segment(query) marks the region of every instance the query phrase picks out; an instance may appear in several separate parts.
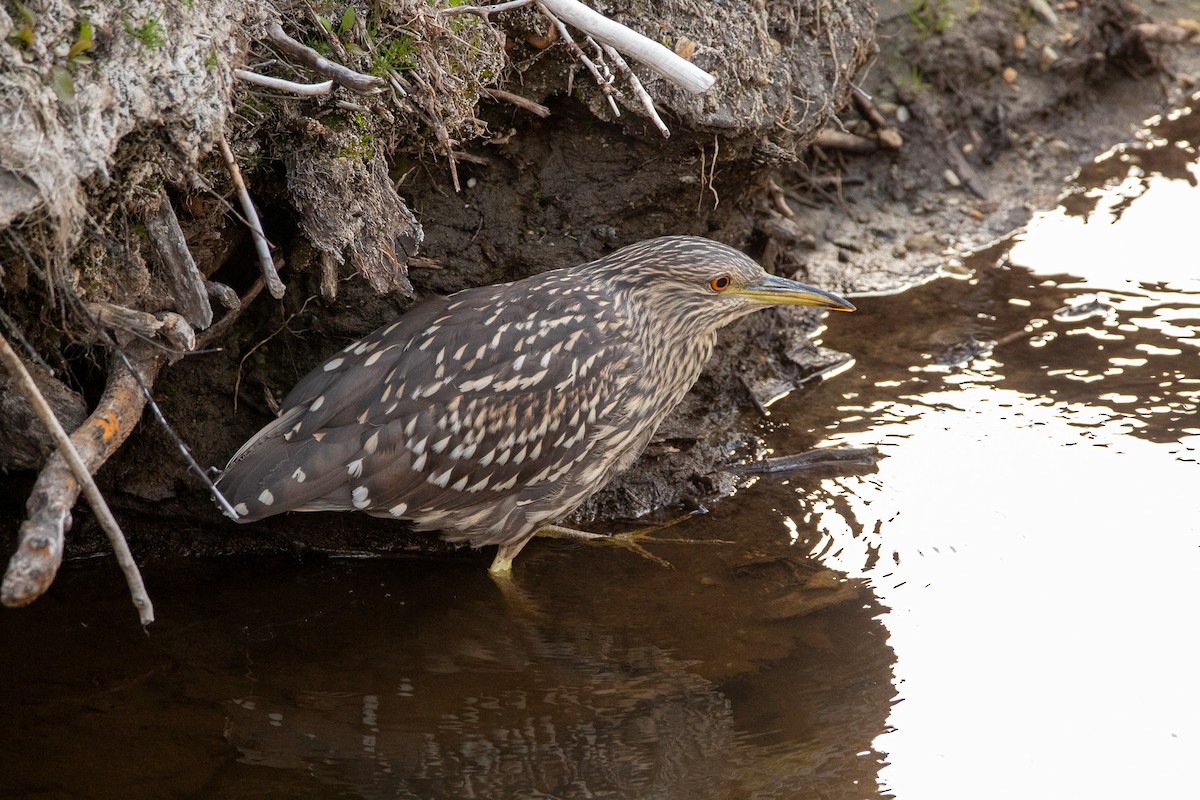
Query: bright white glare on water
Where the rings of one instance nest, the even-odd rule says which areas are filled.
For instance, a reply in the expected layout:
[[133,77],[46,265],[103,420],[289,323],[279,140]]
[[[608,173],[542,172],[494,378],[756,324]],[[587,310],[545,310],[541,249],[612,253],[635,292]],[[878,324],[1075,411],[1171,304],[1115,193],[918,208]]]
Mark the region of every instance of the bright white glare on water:
[[[901,402],[864,408],[846,405],[832,442],[878,446],[886,456],[872,476],[831,478],[805,495],[808,518],[829,539],[824,563],[869,579],[882,603],[896,658],[897,705],[876,745],[887,757],[880,786],[901,799],[1200,796],[1200,649],[1197,645],[1200,583],[1200,417],[1196,411],[1200,309],[1200,258],[1195,244],[1200,211],[1199,167],[1191,165],[1191,181],[1145,175],[1131,167],[1130,178],[1093,192],[1096,203],[1086,216],[1058,210],[1038,216],[1011,252],[1008,263],[1046,277],[1044,288],[1079,290],[1079,305],[1098,298],[1094,318],[1056,317],[1057,330],[1016,345],[1046,378],[1095,389],[1086,402],[1006,388],[1005,364],[985,356],[939,380],[926,368]],[[1057,335],[1091,337],[1099,350],[1114,348],[1106,369],[1088,371],[1083,364],[1037,362],[1040,347]],[[1141,436],[1155,415],[1174,418],[1178,436]]]

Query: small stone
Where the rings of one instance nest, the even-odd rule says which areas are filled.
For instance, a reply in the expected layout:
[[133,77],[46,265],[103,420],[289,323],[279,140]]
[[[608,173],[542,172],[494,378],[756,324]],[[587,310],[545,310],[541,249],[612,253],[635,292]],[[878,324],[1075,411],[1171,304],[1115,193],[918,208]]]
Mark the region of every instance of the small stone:
[[941,250],[941,245],[933,234],[923,232],[912,235],[905,241],[904,246],[908,252],[933,252]]
[[1044,72],[1049,70],[1058,61],[1060,57],[1054,49],[1047,44],[1042,50],[1039,61],[1039,68]]
[[466,182],[466,186],[470,189],[475,187],[478,182],[476,178],[470,177]]
[[895,116],[898,123],[903,124],[907,123],[911,118],[911,113],[907,107],[901,104],[896,110]]
[[1028,0],[1028,5],[1038,19],[1044,24],[1053,27],[1058,26],[1058,19],[1055,12],[1046,0]]
[[943,173],[943,177],[946,183],[952,188],[957,188],[961,186],[961,178],[951,169],[947,168]]
[[970,154],[974,151],[975,147],[974,143],[968,142],[962,145],[961,149],[962,153],[966,154]]
[[1027,45],[1027,39],[1023,33],[1018,32],[1013,39],[1013,48],[1019,55],[1023,52]]
[[1009,84],[1014,84],[1018,77],[1018,73],[1016,69],[1010,66],[1004,68],[1002,72],[1002,77],[1005,82]]
[[986,216],[984,212],[976,208],[972,208],[967,211],[967,215],[972,219],[976,221],[980,221],[984,220]]
[[1052,139],[1045,144],[1046,151],[1051,155],[1057,158],[1063,158],[1072,155],[1072,148],[1068,143],[1060,139]]
[[903,144],[903,139],[901,135],[897,130],[890,128],[887,128],[877,131],[877,139],[881,146],[890,149],[900,149]]
[[807,579],[804,584],[804,589],[809,590],[836,589],[840,587],[842,582],[837,573],[832,570],[827,569],[814,574]]

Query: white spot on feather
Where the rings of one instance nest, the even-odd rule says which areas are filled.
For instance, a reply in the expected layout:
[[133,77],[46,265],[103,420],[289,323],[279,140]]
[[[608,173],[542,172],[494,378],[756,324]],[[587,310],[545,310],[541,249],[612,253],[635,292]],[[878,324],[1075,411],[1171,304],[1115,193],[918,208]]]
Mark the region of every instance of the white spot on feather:
[[415,471],[419,471],[423,469],[425,465],[428,454],[422,453],[412,462],[412,469]]
[[348,474],[352,477],[356,478],[361,477],[362,472],[363,460],[360,458],[348,463],[347,468]]
[[340,367],[344,363],[344,359],[342,357],[338,357],[331,360],[324,365],[323,370],[326,372],[332,371]]
[[385,350],[381,350],[374,353],[364,362],[364,366],[370,366],[376,363],[386,351]]
[[292,477],[297,483],[303,483],[306,479],[306,474],[302,468],[298,468],[292,473]]
[[352,501],[355,508],[364,509],[370,504],[369,491],[366,486],[357,486],[352,493]]
[[309,408],[309,412],[315,412],[319,410],[322,406],[325,399],[325,395],[320,395],[313,401]]
[[407,503],[402,502],[389,509],[389,513],[393,516],[398,517],[402,516],[408,508]]
[[440,473],[433,473],[427,478],[427,482],[438,487],[445,488],[448,484],[451,473],[451,469],[447,469]]
[[371,454],[375,453],[378,446],[380,433],[377,429],[364,443],[363,448],[366,453]]
[[455,491],[462,492],[466,485],[469,477],[464,475],[461,479],[454,483],[450,488]]
[[274,497],[269,489],[264,489],[258,497],[258,501],[264,505],[271,505],[274,501]]
[[237,504],[233,507],[235,512],[240,516],[245,516],[249,514],[248,505],[244,502],[242,502]]

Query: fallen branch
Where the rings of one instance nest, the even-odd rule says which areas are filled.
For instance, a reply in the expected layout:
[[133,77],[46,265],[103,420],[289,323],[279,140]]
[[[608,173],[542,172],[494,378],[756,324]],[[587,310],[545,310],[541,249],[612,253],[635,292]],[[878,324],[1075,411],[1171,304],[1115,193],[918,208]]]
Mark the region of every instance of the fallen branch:
[[[28,519],[21,526],[18,548],[11,558],[0,588],[0,602],[9,607],[24,606],[42,595],[51,584],[61,563],[66,529],[70,526],[70,511],[81,489],[115,551],[143,627],[154,621],[153,607],[125,538],[91,476],[125,440],[140,416],[143,403],[131,370],[115,368],[98,407],[71,437],[67,435],[8,342],[0,333],[0,359],[52,435],[59,449],[45,463],[27,502]],[[161,362],[151,355],[143,361],[142,368],[155,375]]]
[[369,95],[376,94],[383,90],[385,84],[382,78],[357,72],[327,59],[315,50],[287,35],[279,23],[275,22],[267,30],[268,39],[289,56],[341,86],[360,94]]
[[544,6],[556,17],[636,60],[645,64],[667,80],[694,94],[703,93],[715,83],[715,77],[677,55],[669,49],[633,30],[600,14],[577,0],[538,0],[539,5]]
[[329,80],[313,84],[304,84],[263,75],[242,69],[234,69],[233,73],[235,77],[248,83],[301,96],[316,96],[330,93],[335,81]]
[[276,299],[281,299],[285,293],[285,287],[278,274],[261,223],[228,143],[222,133],[217,142],[228,171],[233,182],[259,257],[259,262],[269,293]]

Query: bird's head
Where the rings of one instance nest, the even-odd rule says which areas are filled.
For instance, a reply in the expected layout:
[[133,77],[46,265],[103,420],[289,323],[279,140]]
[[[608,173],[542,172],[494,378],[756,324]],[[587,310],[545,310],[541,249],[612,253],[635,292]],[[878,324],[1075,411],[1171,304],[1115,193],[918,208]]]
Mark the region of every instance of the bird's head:
[[808,306],[840,311],[855,311],[853,304],[835,294],[792,280],[769,274],[758,264],[742,253],[726,245],[701,237],[678,236],[653,239],[630,245],[589,266],[603,269],[605,276],[633,302],[660,321],[686,334],[708,334],[757,309],[772,306]]

